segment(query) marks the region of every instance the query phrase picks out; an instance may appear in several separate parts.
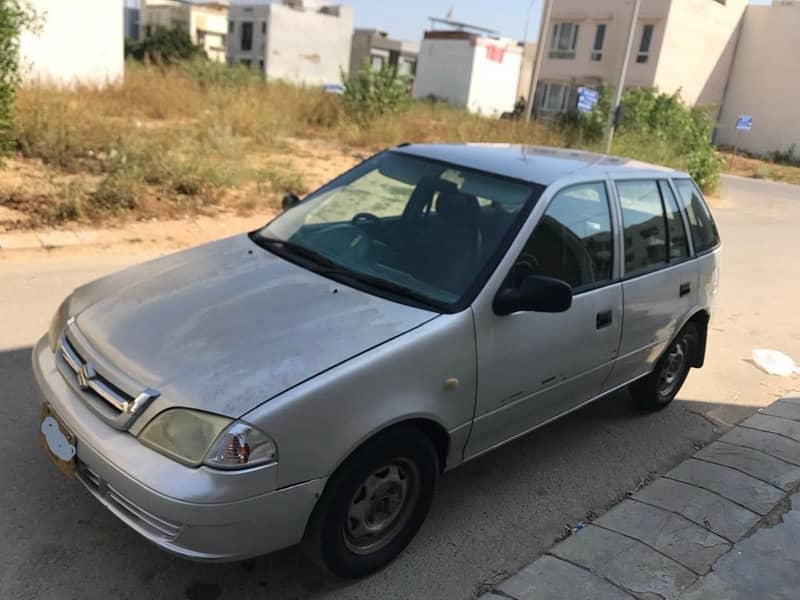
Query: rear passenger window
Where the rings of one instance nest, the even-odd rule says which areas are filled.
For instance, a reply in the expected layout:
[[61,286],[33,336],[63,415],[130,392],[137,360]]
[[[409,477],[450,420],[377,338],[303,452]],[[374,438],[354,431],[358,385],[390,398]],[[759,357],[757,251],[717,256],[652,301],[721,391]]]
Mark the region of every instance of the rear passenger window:
[[514,266],[510,275],[513,279],[513,285],[518,286],[526,275],[541,275],[556,278],[566,282],[576,291],[585,290],[611,281],[613,276],[613,238],[609,205],[605,183],[589,183],[574,186],[561,191],[552,200]]
[[618,181],[617,186],[623,216],[625,256],[625,275],[630,276],[645,273],[664,266],[667,262],[667,229],[663,205],[657,182],[652,180]]
[[687,179],[673,180],[676,187],[687,216],[696,253],[701,253],[712,249],[719,244],[719,237],[709,209],[693,182]]
[[689,256],[689,247],[685,227],[675,198],[668,183],[660,179],[659,184],[666,211],[669,246],[669,252],[670,260],[680,260]]

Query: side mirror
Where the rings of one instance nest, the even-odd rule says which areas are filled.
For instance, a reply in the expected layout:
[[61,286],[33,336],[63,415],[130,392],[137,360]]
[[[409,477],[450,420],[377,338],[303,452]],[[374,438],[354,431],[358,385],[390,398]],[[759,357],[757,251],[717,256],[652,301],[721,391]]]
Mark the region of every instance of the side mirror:
[[494,299],[493,306],[495,314],[503,316],[522,311],[529,311],[551,313],[565,312],[572,306],[572,289],[567,283],[561,280],[543,276],[531,275],[525,279],[519,289],[506,288],[501,290]]
[[292,192],[286,192],[282,198],[282,209],[287,210],[291,208],[300,202],[300,198],[296,194]]

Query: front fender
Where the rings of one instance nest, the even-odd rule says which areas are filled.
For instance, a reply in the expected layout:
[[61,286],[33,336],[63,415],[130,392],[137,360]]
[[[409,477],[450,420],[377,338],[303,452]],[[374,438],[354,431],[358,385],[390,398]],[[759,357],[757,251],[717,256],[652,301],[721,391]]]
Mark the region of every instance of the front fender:
[[245,415],[243,419],[258,426],[275,440],[279,454],[278,488],[328,476],[362,443],[389,426],[411,419],[424,419],[440,425],[451,437],[449,465],[460,461],[475,411],[476,377],[476,352],[472,311],[468,309],[458,314],[442,315],[407,333],[350,360],[272,399]]

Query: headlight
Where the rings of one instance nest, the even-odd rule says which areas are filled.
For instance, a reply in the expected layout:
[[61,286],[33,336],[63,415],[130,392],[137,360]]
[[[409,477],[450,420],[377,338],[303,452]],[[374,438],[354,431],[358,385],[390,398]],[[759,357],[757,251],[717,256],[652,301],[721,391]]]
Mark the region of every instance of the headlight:
[[277,459],[277,452],[274,444],[267,436],[257,429],[245,423],[216,415],[187,409],[170,409],[158,415],[145,426],[139,437],[143,443],[164,454],[188,466],[197,467],[204,463],[211,467],[223,469],[240,469],[273,462]]
[[60,305],[51,320],[48,332],[48,339],[49,347],[53,353],[57,350],[60,338],[66,325],[66,323],[69,318],[68,309],[69,311],[69,297],[67,297]]

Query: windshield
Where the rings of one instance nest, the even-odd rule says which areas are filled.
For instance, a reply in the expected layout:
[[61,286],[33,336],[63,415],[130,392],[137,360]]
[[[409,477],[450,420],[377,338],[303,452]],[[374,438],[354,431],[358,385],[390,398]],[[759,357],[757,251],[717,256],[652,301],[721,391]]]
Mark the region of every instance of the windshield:
[[388,294],[392,298],[445,310],[453,310],[470,300],[494,268],[527,214],[544,189],[540,185],[510,179],[397,152],[388,151],[375,156],[323,187],[252,235],[253,241],[287,258],[292,259],[323,274],[372,292]]

